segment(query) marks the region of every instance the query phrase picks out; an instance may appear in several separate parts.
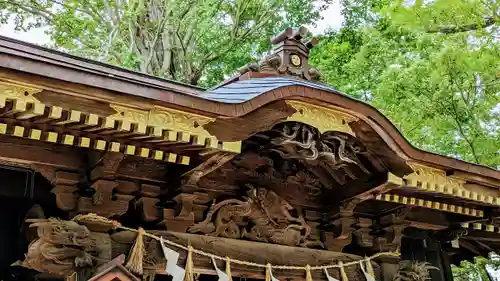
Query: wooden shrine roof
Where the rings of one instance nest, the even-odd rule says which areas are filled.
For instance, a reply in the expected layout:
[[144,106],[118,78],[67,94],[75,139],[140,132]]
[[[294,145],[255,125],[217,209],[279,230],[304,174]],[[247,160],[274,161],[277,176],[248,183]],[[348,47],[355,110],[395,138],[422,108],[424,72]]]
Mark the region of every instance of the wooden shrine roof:
[[277,90],[284,87],[301,86],[324,91],[334,94],[343,94],[340,92],[335,90],[334,88],[320,84],[288,77],[265,77],[261,78],[255,78],[236,81],[232,83],[219,86],[201,93],[201,97],[223,103],[233,104],[244,103],[274,90]]
[[[373,132],[403,161],[428,165],[445,171],[447,175],[455,175],[469,181],[483,184],[492,187],[500,187],[500,171],[491,168],[428,152],[415,148],[405,139],[391,122],[373,107],[330,87],[298,79],[278,77],[256,78],[237,81],[208,90],[135,72],[70,55],[27,43],[0,36],[0,81],[39,88],[46,92],[83,98],[94,101],[113,103],[142,109],[156,107],[169,108],[210,119],[211,123],[203,127],[210,133],[216,136],[219,141],[236,142],[244,140],[250,133],[226,135],[220,133],[221,128],[231,123],[244,122],[256,118],[262,122],[268,122],[268,126],[293,115],[297,108],[289,109],[293,102],[279,105],[282,114],[273,118],[264,119],[254,116],[260,111],[269,114],[278,112],[270,105],[286,101],[300,101],[300,106],[311,106],[316,109],[339,112],[343,116],[350,116],[364,124],[358,126],[357,133],[366,133],[367,141]],[[229,151],[238,152],[237,148]],[[288,111],[282,108],[288,106]]]

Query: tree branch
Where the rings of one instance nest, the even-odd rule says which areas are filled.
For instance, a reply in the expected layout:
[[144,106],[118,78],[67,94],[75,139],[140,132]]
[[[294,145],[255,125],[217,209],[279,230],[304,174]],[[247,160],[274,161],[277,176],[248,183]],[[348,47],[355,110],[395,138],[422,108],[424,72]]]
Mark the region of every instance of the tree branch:
[[39,16],[45,19],[48,23],[52,23],[52,18],[50,17],[55,17],[53,16],[55,15],[48,11],[35,8],[31,7],[29,7],[20,3],[16,3],[15,1],[0,1],[0,4],[12,5],[19,9],[20,9],[34,16]]
[[471,31],[476,30],[488,27],[493,25],[499,21],[495,18],[491,17],[488,17],[483,19],[482,23],[477,23],[459,26],[444,26],[426,30],[427,33],[439,33],[450,34]]

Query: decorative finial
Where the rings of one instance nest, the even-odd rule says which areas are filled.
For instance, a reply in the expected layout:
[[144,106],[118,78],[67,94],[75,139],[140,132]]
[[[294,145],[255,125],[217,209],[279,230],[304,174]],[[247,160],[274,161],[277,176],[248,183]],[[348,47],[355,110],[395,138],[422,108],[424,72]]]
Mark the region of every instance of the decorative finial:
[[257,65],[253,64],[245,67],[240,70],[241,73],[245,73],[251,71],[261,73],[260,78],[262,75],[277,76],[291,76],[312,81],[320,81],[320,74],[318,70],[309,66],[308,60],[309,52],[318,42],[318,40],[314,38],[308,41],[304,42],[309,32],[305,26],[301,26],[298,30],[289,27],[275,36],[271,37],[271,42],[274,46],[273,47],[272,54],[267,57]]

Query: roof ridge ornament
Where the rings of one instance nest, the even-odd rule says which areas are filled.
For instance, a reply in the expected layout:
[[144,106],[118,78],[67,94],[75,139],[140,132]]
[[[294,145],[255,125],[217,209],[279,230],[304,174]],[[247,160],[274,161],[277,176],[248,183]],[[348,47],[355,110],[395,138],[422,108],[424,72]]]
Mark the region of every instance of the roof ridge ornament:
[[[306,27],[302,26],[298,29],[288,28],[270,39],[271,43],[274,45],[271,54],[266,57],[261,61],[257,63],[252,63],[240,69],[240,74],[250,73],[249,78],[255,77],[274,76],[291,76],[315,82],[320,80],[321,75],[317,69],[310,66],[308,62],[309,52],[319,41],[315,38],[308,41],[304,40],[309,32]],[[260,73],[257,75],[250,75],[253,73]]]

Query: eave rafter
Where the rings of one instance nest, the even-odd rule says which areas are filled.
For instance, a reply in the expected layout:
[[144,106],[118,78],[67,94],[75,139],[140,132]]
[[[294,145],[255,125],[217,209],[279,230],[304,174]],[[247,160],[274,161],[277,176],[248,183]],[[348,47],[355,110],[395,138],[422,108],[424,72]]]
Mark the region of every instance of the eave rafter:
[[405,205],[431,209],[441,211],[476,217],[483,217],[485,212],[479,209],[460,206],[432,200],[427,200],[419,198],[403,196],[400,196],[396,194],[391,194],[387,193],[385,194],[380,194],[376,196],[376,200],[396,203]]
[[157,106],[150,109],[138,109],[121,105],[109,104],[117,113],[107,116],[45,104],[38,101],[35,95],[43,90],[28,86],[0,81],[0,134],[30,139],[113,152],[121,152],[125,154],[182,164],[189,165],[189,156],[185,155],[189,151],[205,152],[218,150],[239,153],[242,142],[221,142],[216,137],[212,136],[203,128],[204,124],[213,121],[213,118],[163,107]]
[[479,231],[492,232],[496,233],[500,233],[500,227],[496,225],[481,223],[471,223],[467,222],[461,224],[462,228],[467,229]]
[[[476,185],[474,190],[467,188],[465,180],[447,175],[445,171],[435,168],[426,166],[421,164],[409,163],[414,172],[403,177],[399,177],[389,173],[389,177],[388,183],[391,184],[394,190],[409,191],[424,194],[433,194],[439,197],[451,199],[457,201],[465,201],[482,206],[500,206],[500,193],[495,189],[485,186]],[[499,196],[496,196],[497,192]]]

